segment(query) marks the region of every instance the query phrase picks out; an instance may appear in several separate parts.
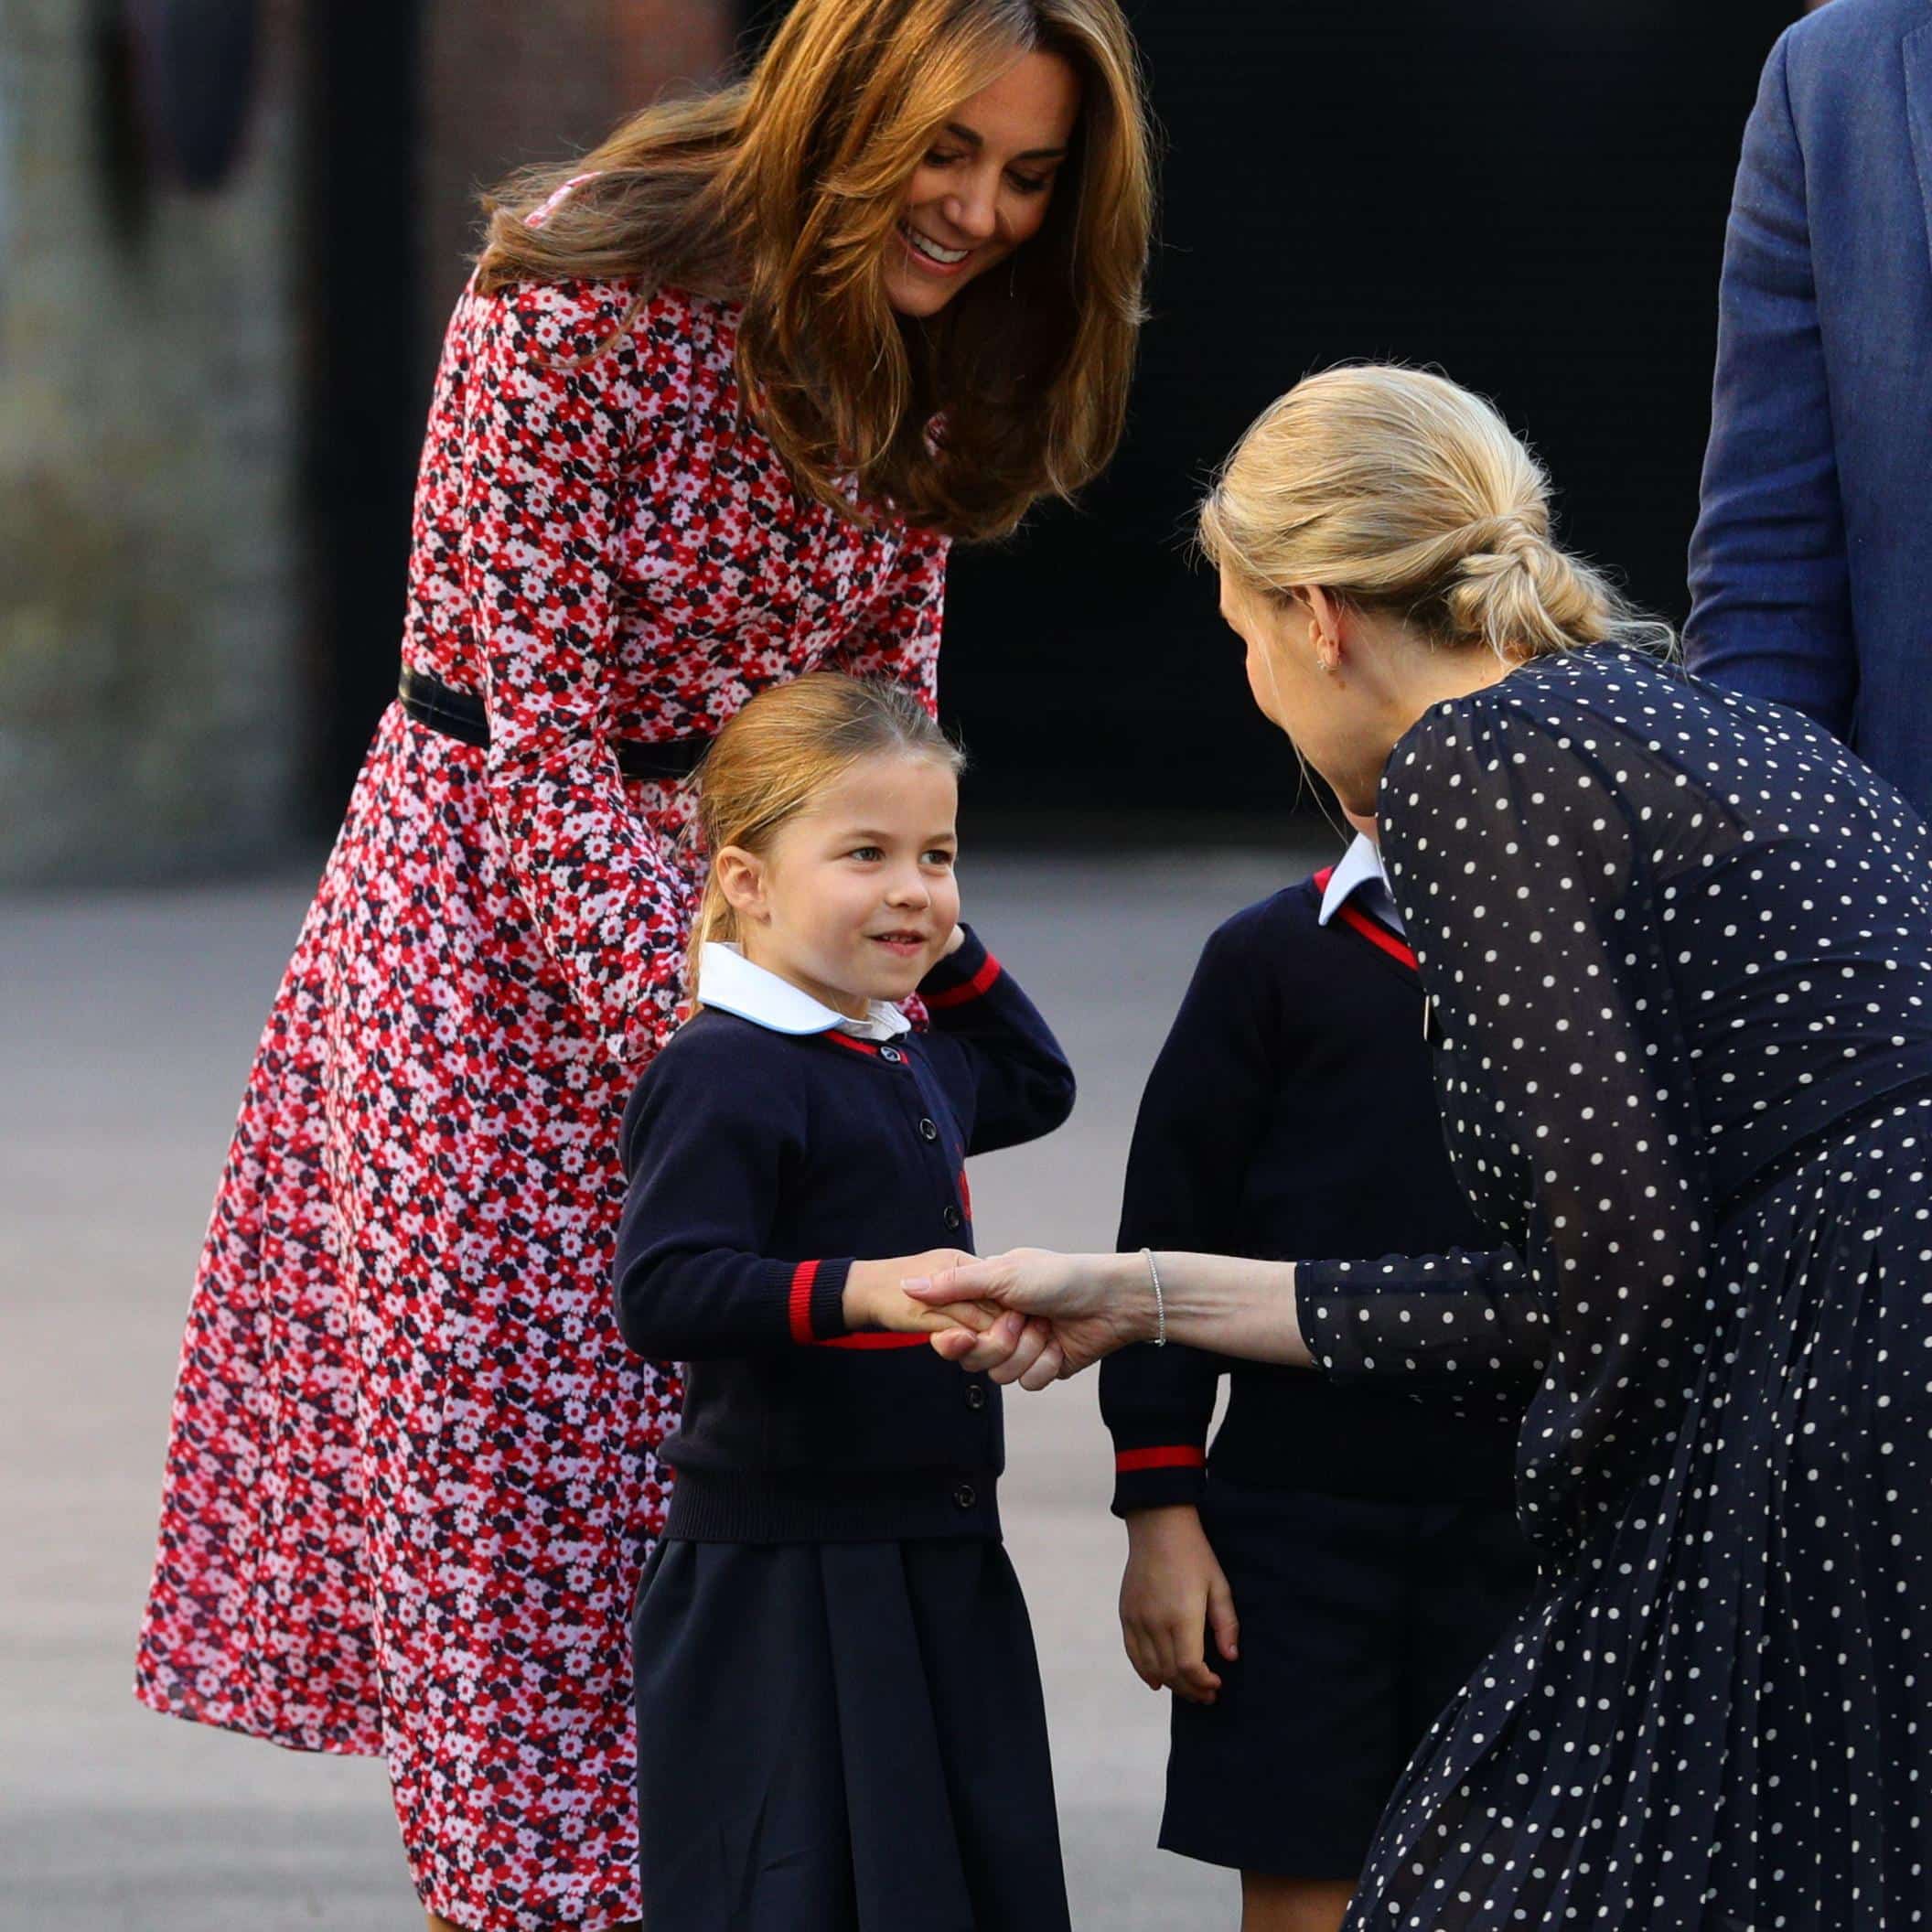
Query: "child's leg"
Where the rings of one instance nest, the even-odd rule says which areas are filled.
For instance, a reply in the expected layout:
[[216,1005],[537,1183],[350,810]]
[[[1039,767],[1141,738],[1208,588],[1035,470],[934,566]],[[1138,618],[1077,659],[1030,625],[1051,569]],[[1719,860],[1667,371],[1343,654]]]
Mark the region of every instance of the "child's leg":
[[1338,1932],[1354,1890],[1353,1882],[1294,1878],[1243,1871],[1241,1932]]

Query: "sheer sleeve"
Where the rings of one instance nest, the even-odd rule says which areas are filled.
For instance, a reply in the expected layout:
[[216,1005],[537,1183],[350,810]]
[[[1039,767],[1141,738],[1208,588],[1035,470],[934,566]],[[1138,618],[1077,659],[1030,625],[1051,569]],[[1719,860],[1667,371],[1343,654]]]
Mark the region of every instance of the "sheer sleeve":
[[641,328],[624,327],[631,295],[624,284],[521,284],[495,297],[480,298],[464,440],[463,576],[480,660],[490,735],[487,771],[491,811],[539,939],[596,1027],[625,1058],[644,1057],[668,1033],[676,1004],[687,890],[682,873],[628,804],[608,735],[609,655],[614,647],[618,507],[634,446],[660,413],[673,374],[652,367]]
[[1442,1037],[1436,1071],[1457,1178],[1509,1244],[1487,1252],[1362,1262],[1311,1262],[1298,1270],[1298,1309],[1315,1360],[1333,1376],[1542,1378],[1525,1431],[1525,1508],[1570,1512],[1549,1490],[1574,1496],[1612,1476],[1627,1414],[1679,1384],[1690,1310],[1697,1308],[1712,1215],[1701,1130],[1640,825],[1653,809],[1647,789],[1674,782],[1636,741],[1594,737],[1590,723],[1560,725],[1509,695],[1506,685],[1431,713],[1396,748],[1380,791],[1384,847]]

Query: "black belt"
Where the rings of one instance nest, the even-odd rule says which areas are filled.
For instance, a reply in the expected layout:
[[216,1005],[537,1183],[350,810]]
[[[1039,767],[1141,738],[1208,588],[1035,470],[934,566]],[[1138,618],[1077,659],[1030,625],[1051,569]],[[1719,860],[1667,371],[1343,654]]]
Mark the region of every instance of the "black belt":
[[[415,722],[442,735],[476,747],[487,747],[491,738],[485,705],[479,697],[447,686],[435,678],[405,667],[401,673],[397,693],[403,710]],[[628,778],[656,781],[686,778],[693,771],[712,742],[707,736],[662,741],[614,740],[612,746],[620,771]]]

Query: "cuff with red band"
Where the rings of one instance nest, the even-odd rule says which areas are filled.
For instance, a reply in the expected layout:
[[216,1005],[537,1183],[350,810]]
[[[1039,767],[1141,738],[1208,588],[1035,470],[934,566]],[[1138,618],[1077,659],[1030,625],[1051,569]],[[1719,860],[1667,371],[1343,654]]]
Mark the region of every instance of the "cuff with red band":
[[792,1265],[787,1300],[788,1320],[792,1340],[802,1347],[844,1336],[849,1332],[843,1311],[843,1290],[853,1262],[850,1257],[837,1260],[803,1261]]
[[1205,1487],[1207,1452],[1200,1444],[1156,1444],[1118,1450],[1115,1458],[1115,1487],[1111,1511],[1123,1517],[1137,1510],[1183,1504],[1199,1505]]
[[962,945],[952,954],[938,962],[919,983],[918,993],[928,1011],[939,1012],[968,1004],[984,995],[1001,977],[1003,968],[968,927]]

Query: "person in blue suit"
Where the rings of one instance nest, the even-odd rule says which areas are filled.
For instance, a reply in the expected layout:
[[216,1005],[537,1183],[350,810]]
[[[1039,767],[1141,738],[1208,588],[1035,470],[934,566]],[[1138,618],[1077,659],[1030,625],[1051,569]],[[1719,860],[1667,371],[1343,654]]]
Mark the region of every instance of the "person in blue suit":
[[1932,812],[1932,5],[1926,0],[1833,0],[1787,29],[1771,54],[1744,139],[1724,252],[1712,428],[1691,552],[1687,657],[1692,670],[1743,693],[1798,707],[1850,745],[1925,816]]

